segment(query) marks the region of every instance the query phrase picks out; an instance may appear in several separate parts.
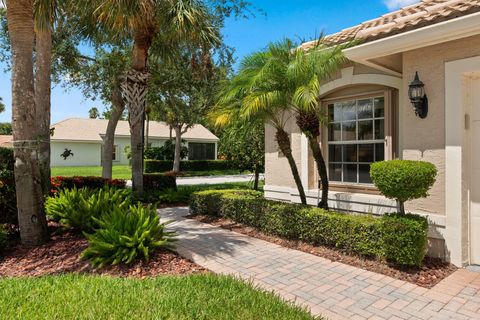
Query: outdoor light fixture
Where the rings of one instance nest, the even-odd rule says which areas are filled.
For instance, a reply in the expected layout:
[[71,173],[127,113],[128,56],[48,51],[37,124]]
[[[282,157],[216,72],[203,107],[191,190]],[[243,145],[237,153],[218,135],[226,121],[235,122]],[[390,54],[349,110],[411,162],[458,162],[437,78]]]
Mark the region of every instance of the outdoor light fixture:
[[428,111],[428,99],[425,93],[424,83],[419,79],[418,73],[417,71],[414,79],[409,86],[409,92],[408,92],[410,100],[415,110],[416,115],[421,118],[426,118]]

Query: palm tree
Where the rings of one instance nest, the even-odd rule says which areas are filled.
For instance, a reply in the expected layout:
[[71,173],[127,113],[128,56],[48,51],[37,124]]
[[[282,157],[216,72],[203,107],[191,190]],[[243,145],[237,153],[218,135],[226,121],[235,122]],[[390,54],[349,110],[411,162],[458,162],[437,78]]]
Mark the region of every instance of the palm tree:
[[276,129],[276,139],[282,152],[288,161],[303,204],[307,204],[301,180],[291,151],[289,135],[285,130],[285,115],[290,115],[289,111],[293,111],[297,125],[307,138],[315,160],[322,185],[322,199],[318,206],[328,210],[328,174],[318,139],[320,135],[320,126],[322,119],[319,108],[318,99],[321,83],[329,78],[345,61],[342,50],[350,44],[332,47],[325,45],[322,36],[315,46],[307,52],[292,41],[287,39],[277,43],[270,44],[265,52],[257,53],[247,58],[242,64],[239,74],[232,82],[226,93],[226,98],[221,99],[221,105],[232,104],[232,97],[242,99],[241,108],[245,116],[261,116]]
[[88,111],[89,114],[89,118],[92,119],[97,119],[99,116],[99,112],[98,108],[94,107],[93,107]]
[[1,97],[0,98],[0,113],[4,112],[5,110],[5,104],[4,106],[3,101]]
[[306,204],[306,196],[295,160],[292,153],[290,137],[285,128],[286,122],[291,118],[290,105],[293,94],[289,84],[285,81],[290,54],[287,49],[291,47],[290,43],[285,42],[271,43],[266,51],[255,53],[247,57],[242,61],[238,75],[225,85],[221,93],[217,109],[217,124],[223,122],[229,122],[232,108],[239,108],[243,117],[262,119],[276,129],[276,140],[280,150],[287,159],[295,182],[297,187],[302,204]]
[[143,192],[143,134],[145,103],[148,76],[147,63],[150,49],[158,35],[173,34],[186,38],[201,39],[208,42],[218,41],[218,34],[209,22],[211,16],[207,8],[199,0],[150,0],[128,1],[104,0],[90,0],[81,3],[80,13],[94,18],[93,25],[96,27],[101,26],[103,31],[120,37],[133,39],[133,47],[131,65],[131,69],[125,72],[121,86],[123,96],[129,110],[129,119],[131,135],[132,165],[132,173],[133,187],[140,196]]
[[36,120],[33,54],[35,37],[34,28],[34,5],[33,0],[7,0],[7,20],[12,52],[12,102],[13,124],[14,154],[16,166],[15,172],[18,218],[22,243],[29,245],[38,245],[45,242],[48,238],[48,232],[45,214],[43,206],[43,197],[41,185],[41,175],[36,155],[38,134]]

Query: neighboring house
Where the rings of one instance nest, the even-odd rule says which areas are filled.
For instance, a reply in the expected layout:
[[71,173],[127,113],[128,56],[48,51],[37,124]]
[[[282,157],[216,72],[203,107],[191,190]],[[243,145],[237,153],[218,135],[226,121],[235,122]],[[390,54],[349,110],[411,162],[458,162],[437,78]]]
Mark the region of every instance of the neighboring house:
[[0,148],[12,148],[13,146],[12,142],[13,140],[13,136],[11,135],[0,135]]
[[[101,166],[101,153],[108,120],[71,118],[62,121],[52,125],[53,133],[51,137],[51,166]],[[181,136],[186,142],[189,152],[189,160],[216,160],[217,156],[217,148],[218,138],[206,128],[201,125],[196,125]],[[126,146],[130,146],[130,131],[128,121],[119,121],[116,129],[113,154],[114,164],[128,164],[129,160],[125,150]],[[150,121],[149,126],[149,145],[157,147],[162,146],[170,137],[170,131],[169,126],[162,122]],[[74,154],[65,160],[61,155],[66,149],[70,150]],[[176,137],[174,131],[172,131],[172,138]]]
[[[369,169],[372,162],[397,158],[430,161],[438,167],[438,176],[428,198],[407,202],[407,210],[428,217],[430,224],[429,254],[445,258],[458,266],[480,263],[480,0],[426,0],[332,35],[325,38],[333,44],[360,38],[361,43],[344,51],[350,62],[328,82],[321,86],[319,98],[324,111],[328,113],[330,125],[323,130],[320,143],[327,161],[331,189],[329,203],[332,208],[346,211],[379,214],[396,211],[395,202],[382,197],[370,181]],[[266,198],[299,202],[299,197],[286,159],[278,151],[273,127],[266,125]],[[292,148],[310,204],[316,204],[318,197],[318,176],[307,140],[300,132],[293,118],[286,126],[291,134]],[[424,119],[417,116],[409,97],[409,87],[417,71],[428,98],[428,113]],[[304,43],[303,48],[308,49],[313,43]]]

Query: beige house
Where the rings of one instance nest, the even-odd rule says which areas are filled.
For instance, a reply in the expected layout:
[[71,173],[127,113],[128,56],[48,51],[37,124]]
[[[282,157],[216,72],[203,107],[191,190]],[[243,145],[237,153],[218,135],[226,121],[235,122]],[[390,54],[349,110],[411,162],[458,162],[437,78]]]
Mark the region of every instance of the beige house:
[[[434,163],[438,169],[438,178],[428,198],[410,202],[406,205],[409,211],[428,217],[430,224],[430,255],[443,257],[458,266],[480,263],[480,0],[426,0],[332,35],[326,39],[334,44],[361,38],[361,44],[346,50],[345,54],[350,62],[328,82],[323,84],[320,91],[320,102],[330,121],[329,127],[324,127],[320,143],[328,166],[330,185],[330,207],[345,211],[373,213],[379,215],[396,210],[395,203],[381,196],[372,184],[369,175],[369,167],[372,162],[394,158],[422,160]],[[279,153],[274,137],[274,129],[266,126],[266,197],[279,200],[299,202],[299,197],[286,159]],[[291,137],[293,151],[310,204],[317,204],[318,195],[318,176],[307,140],[300,132],[293,119],[286,125]],[[420,102],[420,113],[424,118],[417,116],[409,95],[409,87],[417,72],[428,99],[428,113],[423,116]],[[307,49],[312,43],[306,43],[302,46]]]
[[[101,153],[108,121],[103,119],[93,119],[69,118],[52,125],[53,133],[51,137],[51,166],[101,166]],[[216,160],[218,139],[215,135],[202,125],[198,124],[189,129],[182,136],[189,151],[188,159],[193,160]],[[128,121],[119,121],[115,132],[113,162],[114,165],[125,165],[130,162],[124,148],[130,145],[130,131]],[[163,122],[151,121],[149,123],[148,142],[150,146],[159,147],[163,145],[171,136],[175,138],[175,132],[170,133],[170,127]],[[70,150],[74,155],[64,159],[61,155],[66,149]]]

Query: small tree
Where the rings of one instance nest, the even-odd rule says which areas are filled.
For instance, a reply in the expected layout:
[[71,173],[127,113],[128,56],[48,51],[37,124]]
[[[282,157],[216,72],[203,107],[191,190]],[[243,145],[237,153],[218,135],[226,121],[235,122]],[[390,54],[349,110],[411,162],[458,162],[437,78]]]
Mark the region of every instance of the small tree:
[[387,198],[396,200],[400,213],[405,214],[404,203],[407,201],[428,196],[428,191],[436,181],[437,169],[432,163],[420,161],[403,160],[379,161],[371,165],[370,173],[372,180],[376,186]]

